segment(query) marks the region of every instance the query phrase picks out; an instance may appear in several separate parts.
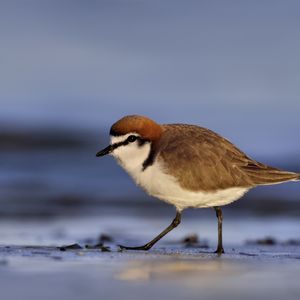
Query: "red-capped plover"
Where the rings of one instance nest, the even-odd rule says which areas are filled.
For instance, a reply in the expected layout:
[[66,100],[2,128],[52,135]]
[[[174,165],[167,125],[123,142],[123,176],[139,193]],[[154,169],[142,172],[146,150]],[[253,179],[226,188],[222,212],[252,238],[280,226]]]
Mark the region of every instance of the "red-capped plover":
[[119,246],[124,249],[148,250],[159,240],[180,224],[182,211],[187,208],[204,208],[211,207],[215,209],[218,221],[218,246],[216,251],[219,255],[224,252],[222,242],[222,212],[221,207],[239,199],[251,188],[261,185],[270,185],[290,181],[300,180],[300,174],[281,170],[258,162],[250,158],[229,141],[211,130],[194,125],[178,124],[159,124],[144,116],[133,115],[124,117],[112,125],[110,132],[111,142],[109,146],[98,152],[96,156],[103,156],[110,153],[133,179],[137,185],[141,186],[148,194],[175,206],[177,213],[171,224],[155,238],[143,246],[135,247]]

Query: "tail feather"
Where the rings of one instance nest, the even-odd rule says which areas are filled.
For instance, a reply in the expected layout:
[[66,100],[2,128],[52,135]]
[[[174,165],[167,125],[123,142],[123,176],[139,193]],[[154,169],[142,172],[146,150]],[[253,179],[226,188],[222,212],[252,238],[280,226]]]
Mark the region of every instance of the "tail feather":
[[268,166],[260,163],[256,163],[258,164],[250,164],[244,167],[243,168],[251,181],[256,185],[266,185],[279,184],[285,182],[292,181],[296,181],[300,180],[300,174],[298,173],[290,172],[271,167]]

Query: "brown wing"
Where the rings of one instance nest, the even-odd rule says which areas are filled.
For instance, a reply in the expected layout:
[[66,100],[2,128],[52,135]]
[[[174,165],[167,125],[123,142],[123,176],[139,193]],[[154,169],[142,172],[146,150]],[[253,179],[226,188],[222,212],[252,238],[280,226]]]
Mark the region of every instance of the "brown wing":
[[182,187],[196,191],[199,190],[211,191],[217,189],[223,189],[233,187],[252,187],[261,184],[269,184],[286,181],[299,178],[299,174],[284,171],[266,166],[251,159],[230,142],[224,138],[212,131],[198,126],[178,124],[163,125],[164,129],[163,135],[158,143],[159,146],[158,159],[163,159],[166,172],[174,174]]

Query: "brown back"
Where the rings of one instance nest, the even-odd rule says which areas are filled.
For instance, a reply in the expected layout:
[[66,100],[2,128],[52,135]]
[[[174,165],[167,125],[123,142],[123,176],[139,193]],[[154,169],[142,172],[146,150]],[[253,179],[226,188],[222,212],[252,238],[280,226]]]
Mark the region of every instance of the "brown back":
[[163,125],[163,134],[154,147],[158,159],[163,159],[164,163],[165,171],[170,174],[174,174],[182,187],[195,191],[201,190],[208,191],[212,191],[218,189],[224,189],[232,187],[253,187],[257,185],[272,184],[296,179],[300,179],[300,174],[280,170],[260,163],[250,158],[230,142],[214,132],[205,128],[191,125],[177,124]]

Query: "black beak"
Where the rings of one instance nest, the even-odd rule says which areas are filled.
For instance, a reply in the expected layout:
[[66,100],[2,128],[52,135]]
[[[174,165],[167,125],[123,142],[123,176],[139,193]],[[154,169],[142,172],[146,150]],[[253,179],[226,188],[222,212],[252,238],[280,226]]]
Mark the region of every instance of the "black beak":
[[114,150],[114,147],[111,145],[109,145],[109,146],[102,150],[98,152],[97,152],[96,156],[99,157],[109,154]]

